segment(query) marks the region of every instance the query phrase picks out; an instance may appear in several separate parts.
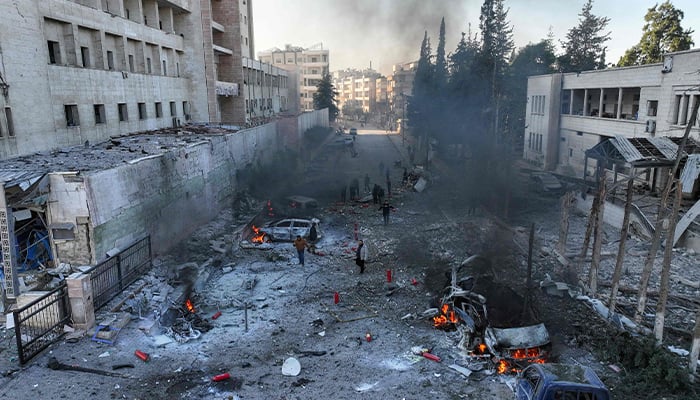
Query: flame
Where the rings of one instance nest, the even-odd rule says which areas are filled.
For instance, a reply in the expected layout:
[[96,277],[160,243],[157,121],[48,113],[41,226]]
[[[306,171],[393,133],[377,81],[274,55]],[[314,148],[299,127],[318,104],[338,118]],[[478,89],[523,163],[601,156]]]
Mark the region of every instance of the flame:
[[534,348],[522,349],[518,349],[512,352],[511,353],[511,357],[515,359],[525,359],[536,358],[540,356],[540,352],[539,348]]
[[197,311],[195,309],[193,303],[190,299],[187,299],[185,303],[185,306],[189,312],[194,313]]
[[260,233],[260,228],[259,228],[254,225],[252,225],[252,229],[254,233],[254,235],[251,240],[251,242],[256,243],[264,243],[265,233],[261,232]]
[[532,348],[511,350],[509,358],[513,361],[510,362],[505,359],[500,359],[496,366],[496,370],[499,374],[512,373],[517,373],[521,371],[516,362],[514,361],[518,360],[523,361],[528,364],[536,363],[541,364],[547,363],[546,362],[545,352],[539,348],[536,347]]
[[445,303],[441,308],[441,313],[439,316],[433,317],[433,323],[436,328],[442,328],[446,327],[451,324],[456,324],[459,320],[454,311],[450,309],[449,305]]
[[508,368],[508,362],[502,359],[500,360],[499,360],[496,366],[496,370],[498,374],[503,374],[507,372]]

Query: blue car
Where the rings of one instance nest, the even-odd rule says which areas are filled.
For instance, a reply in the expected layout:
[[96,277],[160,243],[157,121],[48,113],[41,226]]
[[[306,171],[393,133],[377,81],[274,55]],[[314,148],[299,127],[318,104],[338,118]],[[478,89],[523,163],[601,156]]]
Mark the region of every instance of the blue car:
[[516,386],[516,400],[610,400],[610,393],[603,383],[591,368],[583,366],[550,363],[552,364],[532,364],[522,370],[518,376]]

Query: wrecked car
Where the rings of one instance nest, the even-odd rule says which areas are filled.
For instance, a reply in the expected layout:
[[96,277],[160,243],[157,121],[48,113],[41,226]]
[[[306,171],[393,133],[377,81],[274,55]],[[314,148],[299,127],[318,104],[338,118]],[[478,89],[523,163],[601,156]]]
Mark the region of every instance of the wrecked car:
[[266,241],[293,241],[296,237],[298,235],[305,238],[308,238],[313,224],[316,224],[318,238],[322,237],[319,228],[320,220],[315,218],[310,219],[286,218],[267,223],[258,229],[260,232],[264,233]]
[[516,400],[610,400],[610,393],[600,379],[591,368],[583,366],[551,363],[553,364],[533,364],[520,371],[516,383]]
[[530,179],[533,181],[535,189],[540,192],[547,193],[556,194],[561,192],[565,189],[562,184],[553,174],[545,172],[534,172],[530,175]]

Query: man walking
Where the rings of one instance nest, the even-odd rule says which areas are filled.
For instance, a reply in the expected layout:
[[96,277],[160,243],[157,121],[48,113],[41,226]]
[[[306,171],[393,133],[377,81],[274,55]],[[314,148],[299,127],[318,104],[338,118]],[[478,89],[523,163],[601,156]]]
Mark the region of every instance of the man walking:
[[360,273],[363,273],[365,268],[365,263],[367,259],[368,253],[368,251],[364,244],[363,240],[359,240],[358,245],[356,252],[356,263],[360,268]]
[[304,239],[299,235],[298,234],[293,244],[297,251],[299,262],[299,263],[303,268],[304,264],[304,252],[308,245],[305,239]]
[[381,206],[380,206],[379,210],[381,210],[383,215],[384,225],[388,225],[389,221],[389,217],[391,210],[395,208],[391,205],[390,205],[388,200],[385,200]]

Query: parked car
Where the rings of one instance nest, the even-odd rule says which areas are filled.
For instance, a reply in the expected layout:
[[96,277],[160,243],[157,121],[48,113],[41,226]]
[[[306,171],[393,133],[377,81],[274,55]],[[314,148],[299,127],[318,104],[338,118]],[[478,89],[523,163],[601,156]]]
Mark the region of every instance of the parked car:
[[610,394],[608,390],[592,369],[584,366],[551,363],[549,364],[532,364],[522,370],[518,375],[516,383],[516,400],[610,400]]
[[284,218],[286,219],[277,220],[270,222],[261,227],[260,231],[265,233],[269,241],[293,241],[297,235],[308,238],[313,222],[317,224],[317,234],[319,239],[321,237],[321,233],[319,229],[319,219],[312,219]]
[[547,193],[558,193],[562,192],[564,188],[562,184],[553,174],[546,172],[533,172],[530,176],[531,180],[536,184],[535,188],[539,191]]
[[349,134],[352,135],[357,135],[358,133],[357,129],[353,127],[349,129]]

